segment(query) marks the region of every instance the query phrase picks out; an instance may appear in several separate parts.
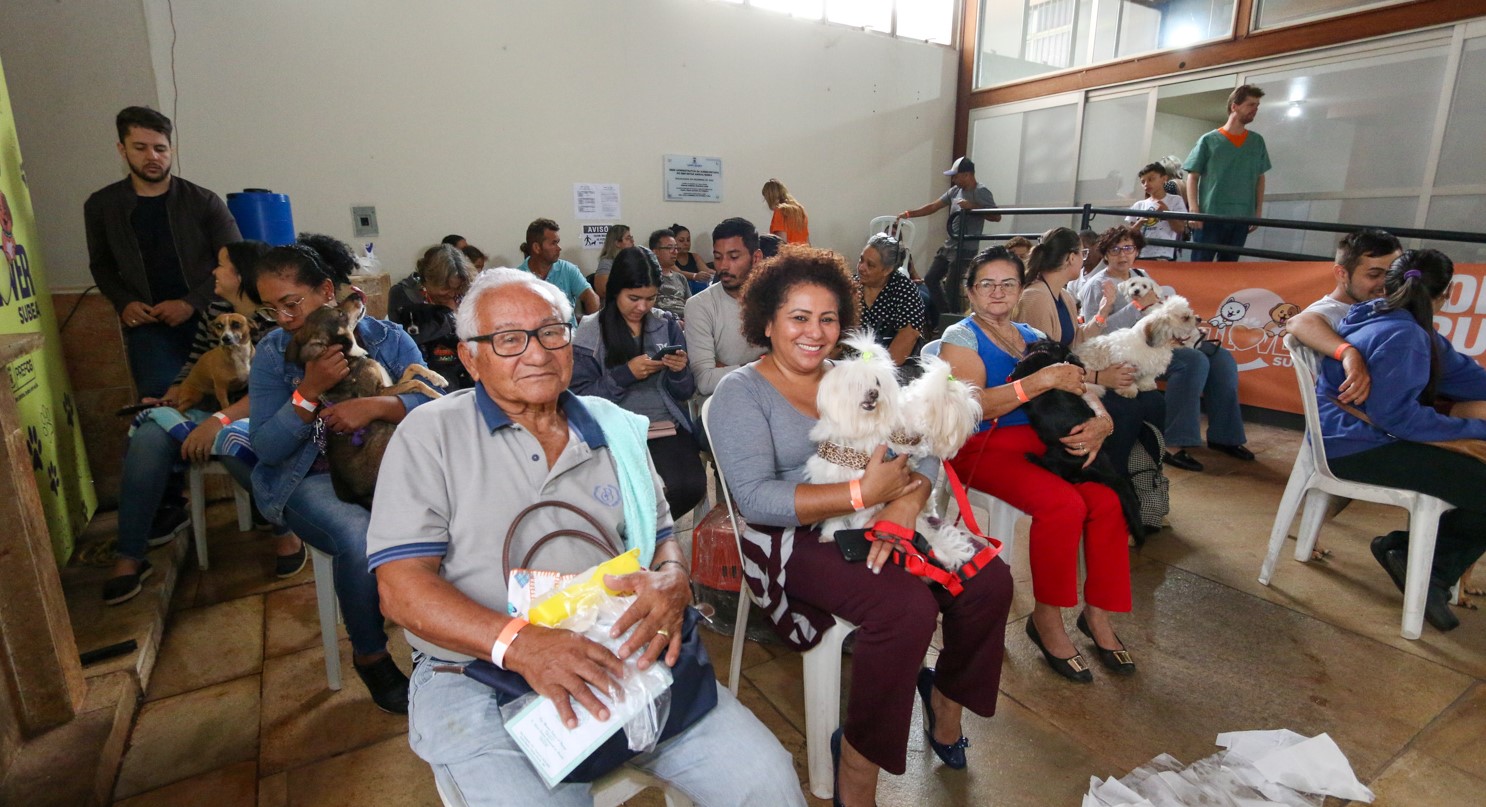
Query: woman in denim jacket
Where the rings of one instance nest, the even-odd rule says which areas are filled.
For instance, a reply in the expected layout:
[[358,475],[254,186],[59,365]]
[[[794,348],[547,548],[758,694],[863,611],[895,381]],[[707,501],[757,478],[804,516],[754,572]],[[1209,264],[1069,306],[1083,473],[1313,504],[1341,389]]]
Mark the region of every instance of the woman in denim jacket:
[[[303,367],[285,362],[285,348],[311,311],[338,301],[337,287],[347,285],[355,261],[346,245],[324,236],[271,250],[259,265],[255,290],[259,302],[274,309],[280,327],[263,338],[254,357],[250,379],[250,437],[259,461],[251,478],[259,506],[268,519],[286,524],[308,544],[333,556],[335,587],[353,648],[355,669],[382,710],[395,713],[407,713],[407,679],[389,655],[375,578],[368,570],[365,541],[370,511],[336,497],[322,452],[314,439],[318,420],[327,431],[352,432],[374,421],[400,422],[408,411],[430,399],[422,395],[381,396],[346,401],[321,410],[320,396],[348,374],[347,357],[335,346]],[[357,342],[394,377],[423,359],[412,339],[395,323],[364,317],[356,327]]]

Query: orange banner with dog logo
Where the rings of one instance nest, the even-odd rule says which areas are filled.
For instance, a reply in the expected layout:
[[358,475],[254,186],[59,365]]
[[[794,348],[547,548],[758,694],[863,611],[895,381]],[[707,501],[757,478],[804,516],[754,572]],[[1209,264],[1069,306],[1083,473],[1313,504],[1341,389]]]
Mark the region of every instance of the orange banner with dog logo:
[[[1286,320],[1335,288],[1333,264],[1297,262],[1244,262],[1236,263],[1138,262],[1138,267],[1146,271],[1163,287],[1163,294],[1177,293],[1187,298],[1211,337],[1232,353],[1239,370],[1240,402],[1263,408],[1296,413],[1302,412],[1296,380],[1283,341]],[[1448,302],[1435,319],[1437,328],[1450,340],[1456,349],[1486,365],[1486,264],[1456,264]]]

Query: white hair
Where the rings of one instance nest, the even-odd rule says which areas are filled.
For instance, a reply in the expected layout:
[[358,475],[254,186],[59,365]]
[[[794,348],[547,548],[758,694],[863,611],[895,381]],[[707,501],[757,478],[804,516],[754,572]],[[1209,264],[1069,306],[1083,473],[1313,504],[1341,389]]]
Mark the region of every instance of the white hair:
[[[456,334],[460,340],[466,342],[473,337],[479,335],[478,313],[481,300],[487,293],[514,286],[522,287],[536,294],[551,305],[555,316],[564,321],[570,321],[572,316],[572,306],[563,293],[555,286],[526,271],[504,267],[486,268],[477,275],[456,312]],[[478,349],[478,343],[467,343],[472,353]]]

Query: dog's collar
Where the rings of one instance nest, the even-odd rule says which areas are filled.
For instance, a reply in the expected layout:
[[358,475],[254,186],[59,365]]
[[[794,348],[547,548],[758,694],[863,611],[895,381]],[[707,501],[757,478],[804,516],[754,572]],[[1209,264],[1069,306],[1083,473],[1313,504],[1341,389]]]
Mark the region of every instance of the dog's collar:
[[817,455],[831,463],[854,470],[865,470],[870,459],[870,455],[866,452],[840,445],[831,441],[822,441],[817,446]]
[[894,443],[906,446],[917,446],[924,440],[923,435],[910,435],[901,430],[896,430],[890,434],[889,439]]

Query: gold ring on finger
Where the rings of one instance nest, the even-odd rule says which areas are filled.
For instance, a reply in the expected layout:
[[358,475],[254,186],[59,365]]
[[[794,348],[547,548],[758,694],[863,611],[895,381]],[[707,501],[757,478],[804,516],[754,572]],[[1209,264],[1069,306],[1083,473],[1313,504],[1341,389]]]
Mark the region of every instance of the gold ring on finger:
[[670,638],[670,634],[668,630],[661,628],[663,629],[657,629],[656,634],[663,636]]

